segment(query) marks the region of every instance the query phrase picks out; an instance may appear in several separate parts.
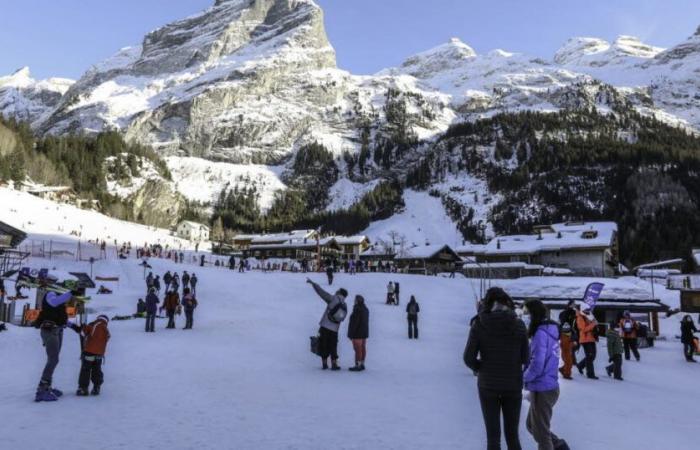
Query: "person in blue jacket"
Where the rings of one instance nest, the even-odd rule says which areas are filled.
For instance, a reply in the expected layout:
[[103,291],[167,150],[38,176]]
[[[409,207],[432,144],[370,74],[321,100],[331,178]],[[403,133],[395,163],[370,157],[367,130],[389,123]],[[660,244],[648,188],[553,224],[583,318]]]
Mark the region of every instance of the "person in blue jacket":
[[547,309],[540,300],[533,300],[526,303],[524,307],[524,313],[529,314],[531,318],[527,336],[531,338],[530,347],[530,356],[523,377],[525,388],[529,393],[530,406],[526,423],[526,427],[537,443],[539,450],[551,450],[561,447],[560,439],[551,431],[550,427],[553,410],[559,396],[559,386],[558,382],[560,353],[560,339],[559,325],[555,322],[548,319]]

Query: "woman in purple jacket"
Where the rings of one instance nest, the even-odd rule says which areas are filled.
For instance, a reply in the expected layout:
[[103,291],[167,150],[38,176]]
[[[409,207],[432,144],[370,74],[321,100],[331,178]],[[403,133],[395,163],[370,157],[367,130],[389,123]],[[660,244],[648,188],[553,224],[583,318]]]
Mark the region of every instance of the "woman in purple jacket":
[[540,300],[532,300],[525,304],[524,311],[531,316],[528,334],[531,339],[529,362],[523,376],[525,387],[529,392],[530,407],[526,423],[527,428],[537,443],[539,450],[551,450],[563,447],[563,441],[550,431],[550,424],[554,408],[559,396],[558,371],[560,351],[559,342],[559,327],[557,323],[548,319],[546,307]]

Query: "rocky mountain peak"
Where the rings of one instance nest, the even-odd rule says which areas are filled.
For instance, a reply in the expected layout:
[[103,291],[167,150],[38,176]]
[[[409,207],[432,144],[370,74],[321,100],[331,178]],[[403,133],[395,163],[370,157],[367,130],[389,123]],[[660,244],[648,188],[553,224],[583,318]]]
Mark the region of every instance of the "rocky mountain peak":
[[561,65],[569,65],[585,67],[600,67],[612,64],[624,64],[638,62],[640,60],[652,58],[664,50],[664,49],[643,43],[639,38],[632,36],[620,35],[611,43],[603,39],[590,37],[578,37],[569,39],[555,54],[554,62]]

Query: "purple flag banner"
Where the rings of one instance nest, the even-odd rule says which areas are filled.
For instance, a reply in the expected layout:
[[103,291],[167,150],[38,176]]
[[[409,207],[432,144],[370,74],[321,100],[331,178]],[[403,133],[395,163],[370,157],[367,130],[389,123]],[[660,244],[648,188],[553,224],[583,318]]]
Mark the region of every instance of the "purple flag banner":
[[594,309],[597,302],[603,289],[604,285],[603,283],[595,282],[588,285],[583,298],[583,302],[590,307],[591,311]]

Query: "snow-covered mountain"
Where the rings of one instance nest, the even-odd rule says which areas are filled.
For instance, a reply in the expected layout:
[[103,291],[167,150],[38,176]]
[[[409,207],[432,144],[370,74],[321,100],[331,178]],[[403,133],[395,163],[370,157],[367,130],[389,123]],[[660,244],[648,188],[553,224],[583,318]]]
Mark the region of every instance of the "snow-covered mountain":
[[0,113],[7,117],[11,117],[37,125],[49,115],[59,103],[63,96],[75,81],[62,78],[51,78],[38,81],[32,78],[28,67],[25,67],[8,76],[0,77]]

